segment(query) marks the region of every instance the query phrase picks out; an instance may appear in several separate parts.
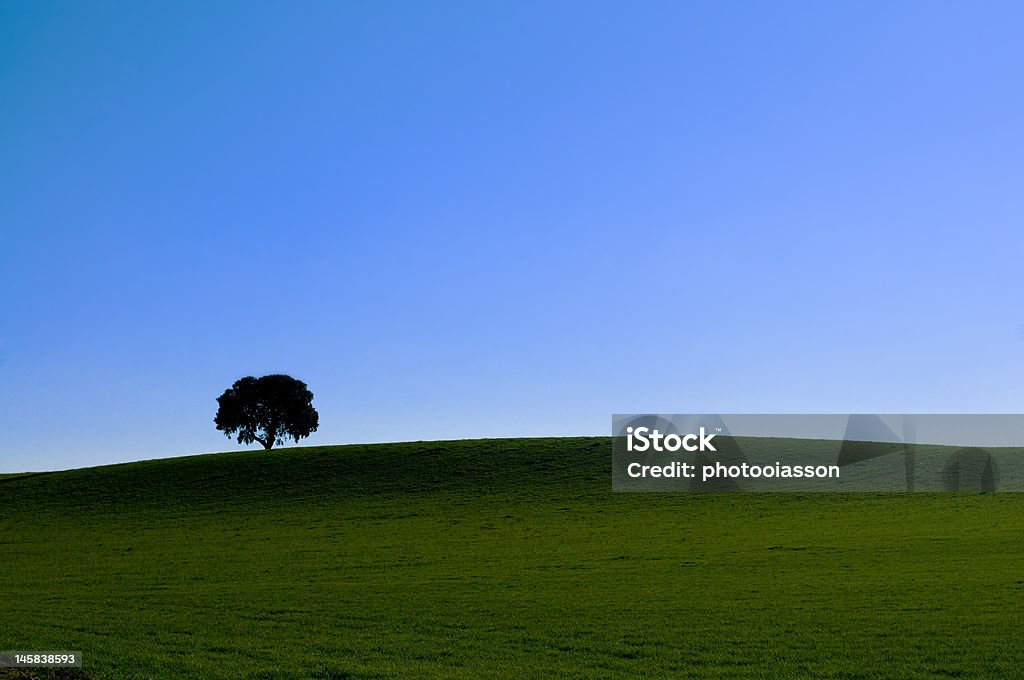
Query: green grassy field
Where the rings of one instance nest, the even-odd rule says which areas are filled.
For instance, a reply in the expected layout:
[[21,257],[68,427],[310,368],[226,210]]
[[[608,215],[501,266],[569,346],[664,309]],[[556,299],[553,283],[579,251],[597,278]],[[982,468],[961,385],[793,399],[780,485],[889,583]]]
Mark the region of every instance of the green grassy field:
[[1017,494],[613,494],[610,490],[611,444],[607,438],[466,441],[292,449],[192,457],[0,479],[0,649],[82,649],[89,678],[155,678],[614,677],[1015,677],[1024,669],[1024,496]]

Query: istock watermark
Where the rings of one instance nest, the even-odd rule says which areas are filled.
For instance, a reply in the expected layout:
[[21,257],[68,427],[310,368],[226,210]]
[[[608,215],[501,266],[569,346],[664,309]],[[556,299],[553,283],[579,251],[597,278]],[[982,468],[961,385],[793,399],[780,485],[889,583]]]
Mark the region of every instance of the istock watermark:
[[699,430],[699,434],[689,434],[681,436],[674,433],[662,434],[656,429],[652,430],[645,426],[633,427],[628,425],[625,430],[627,435],[627,450],[643,452],[649,450],[660,452],[675,452],[681,449],[689,452],[710,450],[708,451],[716,451],[711,441],[715,434],[706,434],[703,426]]
[[1024,414],[938,414],[916,415],[878,414],[749,414],[739,415],[630,414],[612,416],[614,491],[870,492],[1024,492]]

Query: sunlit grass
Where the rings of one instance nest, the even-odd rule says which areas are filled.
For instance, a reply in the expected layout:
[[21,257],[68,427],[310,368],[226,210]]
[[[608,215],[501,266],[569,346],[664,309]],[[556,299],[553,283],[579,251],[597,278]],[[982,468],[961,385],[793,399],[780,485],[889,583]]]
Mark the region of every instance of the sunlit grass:
[[1024,664],[1019,632],[1024,621],[1024,495],[612,494],[609,439],[578,438],[421,443],[297,449],[191,457],[6,479],[0,483],[0,649],[81,649],[91,678],[608,677],[854,677],[1013,676]]

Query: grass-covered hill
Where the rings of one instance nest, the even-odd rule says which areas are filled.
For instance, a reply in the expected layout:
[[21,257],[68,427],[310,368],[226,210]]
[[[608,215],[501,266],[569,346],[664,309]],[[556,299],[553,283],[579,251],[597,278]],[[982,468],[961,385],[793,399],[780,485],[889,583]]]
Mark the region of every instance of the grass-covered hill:
[[1016,494],[612,494],[611,442],[605,438],[464,441],[310,448],[200,456],[0,479],[0,649],[83,650],[86,677],[97,678],[668,677],[1014,677],[1024,665],[1024,496]]

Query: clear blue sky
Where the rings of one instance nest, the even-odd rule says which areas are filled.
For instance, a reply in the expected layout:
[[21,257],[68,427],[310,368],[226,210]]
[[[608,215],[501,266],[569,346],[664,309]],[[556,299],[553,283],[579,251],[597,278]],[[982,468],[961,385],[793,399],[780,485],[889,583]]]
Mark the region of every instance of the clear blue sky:
[[241,375],[286,372],[304,379],[315,393],[322,426],[308,444],[494,436],[608,434],[612,412],[1021,412],[1024,408],[1021,278],[1024,206],[1024,10],[1019,3],[460,2],[456,3],[66,3],[25,1],[0,4],[0,470],[48,469],[239,448],[212,427],[216,395]]

